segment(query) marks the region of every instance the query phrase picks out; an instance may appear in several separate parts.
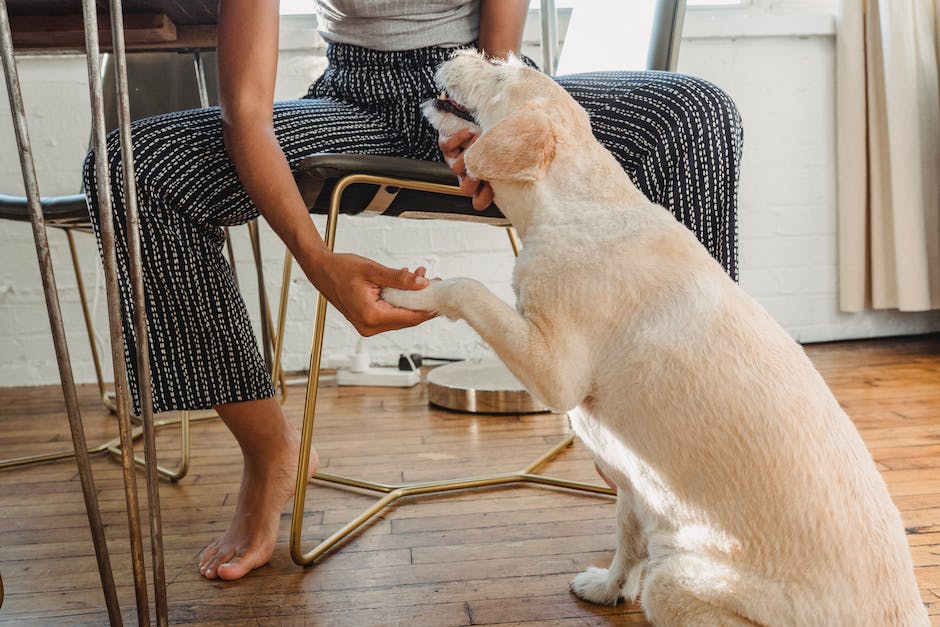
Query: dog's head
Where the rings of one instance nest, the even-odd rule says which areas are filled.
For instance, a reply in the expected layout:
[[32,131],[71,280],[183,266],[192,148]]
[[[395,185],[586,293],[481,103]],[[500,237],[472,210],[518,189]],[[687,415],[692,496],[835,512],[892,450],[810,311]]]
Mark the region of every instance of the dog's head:
[[592,137],[586,112],[551,78],[511,57],[507,60],[491,60],[474,51],[464,50],[458,52],[440,67],[436,75],[437,84],[442,91],[438,98],[424,104],[424,113],[434,126],[446,136],[466,128],[480,136],[466,152],[465,159],[468,173],[480,180],[530,183],[542,179],[556,157],[558,144],[585,132]]

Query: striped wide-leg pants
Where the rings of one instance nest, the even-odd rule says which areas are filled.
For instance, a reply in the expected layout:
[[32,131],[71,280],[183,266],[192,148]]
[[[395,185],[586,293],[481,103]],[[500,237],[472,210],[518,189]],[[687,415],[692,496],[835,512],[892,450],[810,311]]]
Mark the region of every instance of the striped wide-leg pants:
[[[207,409],[219,404],[271,397],[275,391],[251,329],[248,313],[223,252],[225,226],[242,224],[260,215],[241,185],[224,146],[219,108],[207,108],[159,116],[134,122],[132,129],[139,208],[155,411]],[[610,149],[641,190],[687,225],[731,275],[736,279],[736,192],[742,139],[739,115],[728,96],[706,81],[664,72],[581,74],[557,79],[588,110],[597,138]],[[380,52],[336,43],[328,48],[329,67],[303,99],[274,104],[274,130],[292,168],[310,153],[325,152],[389,155],[441,161],[436,134],[421,116],[418,104],[434,96],[433,71],[451,52],[436,48],[399,52]],[[123,175],[117,134],[107,139],[129,383],[135,412],[140,411],[125,225]],[[91,219],[100,238],[93,153],[85,162],[84,179]]]

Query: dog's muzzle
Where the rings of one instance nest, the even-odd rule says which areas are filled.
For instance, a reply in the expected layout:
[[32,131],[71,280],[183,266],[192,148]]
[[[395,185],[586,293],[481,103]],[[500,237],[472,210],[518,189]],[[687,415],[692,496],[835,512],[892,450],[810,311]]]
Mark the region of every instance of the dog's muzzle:
[[476,121],[474,117],[467,109],[447,95],[446,91],[442,91],[434,102],[435,108],[439,111],[450,114],[467,121],[475,124]]

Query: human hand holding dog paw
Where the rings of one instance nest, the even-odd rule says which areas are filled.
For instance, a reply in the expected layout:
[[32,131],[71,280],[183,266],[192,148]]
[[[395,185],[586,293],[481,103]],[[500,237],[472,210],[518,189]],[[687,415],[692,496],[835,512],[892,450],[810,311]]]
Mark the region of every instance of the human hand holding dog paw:
[[473,197],[472,205],[478,212],[485,209],[494,201],[494,194],[492,188],[488,182],[480,180],[468,175],[464,161],[464,153],[476,140],[478,135],[466,130],[462,130],[452,135],[439,135],[439,146],[444,156],[445,161],[458,178],[461,190],[465,195]]
[[423,266],[412,273],[406,268],[395,270],[358,255],[329,252],[330,258],[319,263],[323,271],[316,277],[315,286],[353,325],[362,336],[369,336],[382,332],[416,325],[434,317],[426,312],[396,308],[379,296],[385,286],[394,286],[404,293],[426,290],[428,283]]

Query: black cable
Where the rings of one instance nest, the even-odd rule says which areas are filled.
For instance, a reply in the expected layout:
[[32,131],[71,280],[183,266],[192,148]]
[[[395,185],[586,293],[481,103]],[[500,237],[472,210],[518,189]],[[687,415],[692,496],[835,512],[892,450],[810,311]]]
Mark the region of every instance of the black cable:
[[457,358],[430,356],[423,356],[416,353],[409,354],[411,355],[400,354],[398,362],[398,369],[404,371],[411,371],[421,367],[422,363],[430,361],[441,362],[456,362],[463,361],[463,358]]

